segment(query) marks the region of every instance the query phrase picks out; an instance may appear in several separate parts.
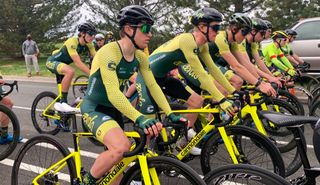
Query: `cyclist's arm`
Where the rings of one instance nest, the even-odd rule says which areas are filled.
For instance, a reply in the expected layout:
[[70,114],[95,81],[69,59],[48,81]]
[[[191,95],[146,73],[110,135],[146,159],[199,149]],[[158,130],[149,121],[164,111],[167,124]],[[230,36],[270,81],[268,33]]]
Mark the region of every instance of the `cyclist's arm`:
[[171,111],[171,109],[166,98],[161,89],[157,83],[150,68],[147,56],[146,55],[143,51],[137,50],[136,55],[137,58],[140,62],[139,71],[140,71],[145,83],[149,90],[152,97],[160,108],[167,114],[165,115],[169,115]]
[[273,76],[273,75],[266,65],[265,64],[263,60],[261,58],[258,52],[253,52],[252,55],[254,59],[255,60],[257,65],[259,68],[259,69],[268,74],[272,76]]
[[[95,72],[96,70],[100,70],[101,76],[102,81],[106,91],[107,96],[112,105],[124,115],[128,117],[130,120],[135,121],[138,117],[142,115],[141,113],[134,108],[128,100],[120,89],[119,86],[119,80],[117,76],[116,71],[117,63],[114,62],[116,61],[120,61],[120,57],[114,56],[115,54],[111,52],[112,50],[108,52],[102,52],[98,55],[95,57],[93,63],[96,64],[92,66],[92,72]],[[99,66],[98,68],[95,66]]]
[[284,65],[281,61],[279,61],[277,57],[278,55],[278,53],[272,48],[267,46],[263,51],[264,55],[266,58],[266,60],[270,60],[275,66],[283,71],[288,71],[289,69],[288,67]]
[[226,52],[221,55],[230,66],[233,71],[243,79],[249,83],[255,85],[258,81],[258,79],[254,76],[243,66],[242,66],[232,54],[231,52]]
[[94,43],[91,43],[87,44],[87,45],[89,49],[90,54],[92,58],[95,56],[96,52],[95,48],[93,44]]
[[208,45],[206,45],[204,49],[204,52],[201,53],[200,56],[202,60],[205,64],[207,66],[208,70],[212,77],[230,93],[232,93],[236,90],[235,89],[229,82],[218,67],[215,65],[209,53],[208,49]]
[[294,65],[298,65],[300,63],[297,61],[296,60],[292,55],[289,55],[285,57]]
[[285,65],[287,67],[290,69],[294,69],[291,63],[290,62],[282,52],[281,54],[279,54],[280,59]]
[[77,67],[86,74],[89,75],[90,73],[90,71],[88,67],[82,62],[78,53],[76,50],[76,49],[78,45],[78,44],[74,39],[70,39],[65,42],[65,45],[70,56],[76,66]]
[[293,53],[292,56],[298,63],[299,64],[303,64],[304,62],[297,54]]
[[190,43],[186,43],[190,41],[191,40],[187,40],[185,41],[181,41],[180,46],[180,48],[182,51],[191,68],[195,74],[197,76],[200,83],[200,88],[205,90],[211,94],[217,101],[221,101],[224,97],[223,95],[216,87],[213,83],[212,79],[208,73],[207,73],[203,67],[197,54],[197,53],[194,52],[197,51],[197,46],[195,42]]

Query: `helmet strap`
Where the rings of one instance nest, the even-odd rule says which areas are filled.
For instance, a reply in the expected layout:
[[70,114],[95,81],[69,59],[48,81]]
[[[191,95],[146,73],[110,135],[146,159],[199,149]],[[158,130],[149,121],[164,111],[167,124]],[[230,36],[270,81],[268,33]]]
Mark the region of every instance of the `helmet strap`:
[[255,42],[255,36],[256,36],[258,32],[257,31],[254,35],[251,31],[250,34],[252,35],[253,39],[252,43],[253,42]]
[[280,42],[282,41],[278,42],[277,40],[277,38],[275,41],[279,48],[281,48]]
[[235,35],[239,30],[236,32],[235,32],[232,30],[231,30],[233,42],[235,42],[236,41],[235,36]]
[[134,29],[133,35],[131,36],[129,35],[125,32],[124,31],[125,34],[131,41],[137,50],[138,49],[142,49],[144,48],[140,48],[136,43],[134,39],[134,38],[136,34],[137,28],[135,27],[133,27]]
[[209,36],[209,23],[207,26],[207,33],[206,33],[202,31],[201,30],[199,27],[200,26],[197,26],[198,30],[206,37],[208,43],[209,41],[210,43]]

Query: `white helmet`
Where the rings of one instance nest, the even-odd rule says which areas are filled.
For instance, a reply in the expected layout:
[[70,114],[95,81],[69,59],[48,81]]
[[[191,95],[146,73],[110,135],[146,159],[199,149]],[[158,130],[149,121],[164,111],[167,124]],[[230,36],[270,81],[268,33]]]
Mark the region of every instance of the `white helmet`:
[[95,35],[95,39],[105,39],[104,35],[100,33]]

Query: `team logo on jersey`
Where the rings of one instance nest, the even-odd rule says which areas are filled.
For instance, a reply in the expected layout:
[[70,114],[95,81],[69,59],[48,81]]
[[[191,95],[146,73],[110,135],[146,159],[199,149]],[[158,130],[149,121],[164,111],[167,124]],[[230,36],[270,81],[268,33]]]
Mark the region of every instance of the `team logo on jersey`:
[[76,49],[77,48],[76,45],[71,44],[73,45],[69,46],[73,49]]
[[196,48],[192,51],[197,55],[200,53],[200,49],[198,48]]
[[116,70],[116,66],[115,62],[111,61],[106,65],[108,65],[108,69],[112,71],[115,71]]

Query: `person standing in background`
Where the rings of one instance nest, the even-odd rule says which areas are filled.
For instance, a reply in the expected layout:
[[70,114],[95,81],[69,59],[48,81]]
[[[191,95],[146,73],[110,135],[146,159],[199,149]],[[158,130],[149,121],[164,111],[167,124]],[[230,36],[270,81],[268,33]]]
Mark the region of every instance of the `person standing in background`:
[[23,55],[25,58],[26,65],[28,77],[31,77],[32,65],[33,63],[36,73],[36,75],[40,75],[39,67],[38,62],[37,55],[38,57],[39,51],[38,46],[34,40],[32,40],[31,34],[28,34],[27,36],[27,40],[24,41],[22,45],[22,51]]

